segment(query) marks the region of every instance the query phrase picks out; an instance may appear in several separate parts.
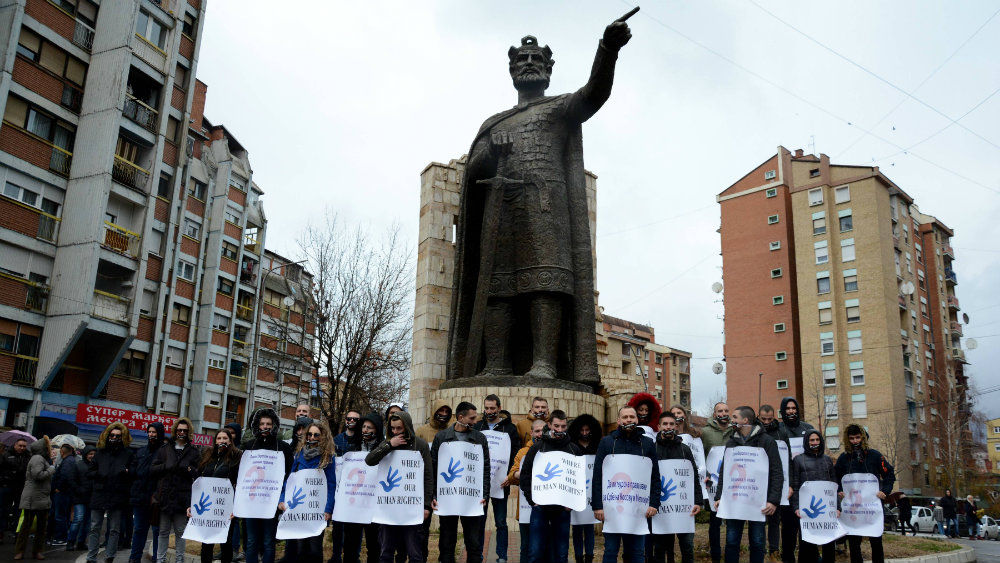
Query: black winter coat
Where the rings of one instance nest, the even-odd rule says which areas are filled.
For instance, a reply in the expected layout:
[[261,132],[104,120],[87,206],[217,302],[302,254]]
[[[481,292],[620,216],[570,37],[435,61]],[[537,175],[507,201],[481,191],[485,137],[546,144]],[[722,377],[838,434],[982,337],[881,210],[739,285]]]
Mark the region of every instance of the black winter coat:
[[575,456],[583,455],[581,449],[575,444],[571,442],[568,434],[560,439],[552,438],[547,433],[534,443],[522,459],[520,467],[520,475],[519,486],[527,502],[534,507],[531,490],[532,485],[531,480],[533,462],[536,455],[540,452],[542,453],[558,451],[568,453]]
[[75,484],[79,481],[80,477],[78,476],[79,468],[77,462],[80,460],[74,455],[62,459],[61,463],[58,466],[52,480],[51,488],[53,492],[58,491],[63,494],[67,494],[72,497]]
[[215,455],[207,464],[198,471],[199,476],[203,477],[224,478],[229,479],[235,487],[239,472],[240,456],[236,456],[236,458],[230,462],[228,458],[225,458]]
[[[768,482],[766,502],[773,504],[775,507],[779,506],[783,494],[784,474],[777,445],[774,439],[767,435],[760,424],[755,422],[749,435],[744,438],[739,432],[735,432],[730,438],[726,445],[726,449],[744,446],[761,448],[765,451],[768,461]],[[719,481],[715,497],[717,501],[721,499],[724,484],[727,474],[723,462],[719,472]]]
[[93,489],[93,482],[89,475],[90,469],[94,463],[85,461],[88,453],[97,449],[92,446],[86,446],[76,463],[77,467],[76,477],[78,478],[74,484],[72,495],[72,505],[80,504],[89,505],[91,500]]
[[952,496],[943,496],[939,501],[939,505],[942,507],[944,518],[948,519],[957,517],[957,500]]
[[198,473],[197,468],[200,456],[198,449],[188,442],[182,449],[177,449],[171,442],[159,449],[151,467],[151,476],[158,480],[156,496],[160,504],[161,513],[172,514],[185,513],[190,504],[192,484]]
[[4,456],[2,467],[4,472],[0,476],[0,486],[6,486],[16,493],[16,498],[20,498],[20,492],[23,488],[25,483],[27,467],[29,461],[31,457],[31,453],[26,449],[24,453],[20,455],[16,454],[11,451]]
[[894,467],[888,463],[879,451],[872,449],[861,449],[859,461],[857,452],[846,452],[841,454],[836,463],[835,467],[838,490],[842,490],[842,479],[844,475],[852,473],[869,473],[875,475],[880,481],[880,491],[887,496],[891,494],[895,481]]
[[814,429],[805,436],[804,441],[807,445],[811,434],[816,433],[820,438],[820,450],[815,454],[806,447],[805,452],[792,459],[790,463],[789,484],[793,491],[790,501],[790,505],[793,510],[797,510],[799,505],[799,490],[804,482],[811,481],[826,481],[837,482],[835,468],[833,460],[825,454],[825,442],[821,434]]
[[[459,433],[455,430],[454,423],[451,426],[439,432],[434,439],[430,450],[433,467],[433,473],[435,476],[440,473],[438,455],[441,444],[456,441],[465,441],[482,447],[483,451],[483,481],[484,499],[488,499],[490,492],[490,463],[489,446],[485,436],[480,432],[470,427],[466,432]],[[436,486],[435,488],[435,499],[436,497]]]
[[667,460],[684,459],[689,461],[691,465],[694,484],[695,504],[701,505],[703,501],[701,487],[698,481],[697,468],[691,449],[679,438],[675,438],[668,440],[664,440],[658,432],[656,441],[656,450],[657,460]]
[[[510,441],[510,451],[508,463],[508,468],[512,468],[517,451],[521,449],[521,440],[515,424],[508,418],[501,415],[499,421],[493,429],[494,431],[503,432],[507,434]],[[473,428],[481,432],[484,430],[490,430],[484,415],[482,419],[474,424]],[[504,488],[504,499],[509,496],[510,489],[509,486]]]
[[98,450],[90,469],[88,475],[93,484],[90,505],[91,510],[107,510],[127,507],[129,503],[131,482],[133,478],[135,469],[135,460],[134,451],[126,447],[121,447],[115,450],[110,447],[106,447]]
[[654,441],[647,438],[641,429],[637,428],[628,436],[619,429],[611,432],[600,441],[595,456],[591,505],[594,510],[603,510],[603,461],[609,455],[626,454],[648,457],[652,463],[652,469],[650,487],[650,507],[658,507],[660,503],[660,495],[661,485]]
[[165,429],[162,423],[157,422],[149,425],[156,427],[159,437],[156,444],[151,442],[137,451],[136,456],[136,476],[131,488],[130,501],[133,506],[149,507],[151,499],[157,489],[158,479],[152,477],[151,472],[152,464],[159,450],[164,444]]

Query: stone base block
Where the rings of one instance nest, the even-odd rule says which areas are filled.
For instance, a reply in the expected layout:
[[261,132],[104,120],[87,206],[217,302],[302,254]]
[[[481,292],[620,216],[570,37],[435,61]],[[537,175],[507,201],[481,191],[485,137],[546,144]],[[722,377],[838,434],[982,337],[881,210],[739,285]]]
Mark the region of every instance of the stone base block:
[[494,385],[461,386],[460,387],[442,388],[430,392],[430,396],[427,402],[431,404],[438,400],[446,400],[453,409],[462,401],[468,401],[475,405],[482,412],[484,398],[490,394],[496,394],[501,400],[502,409],[511,412],[514,423],[523,418],[530,410],[532,400],[537,396],[548,400],[550,411],[558,409],[565,411],[570,418],[583,414],[591,414],[603,424],[605,420],[605,398],[588,391],[568,389],[557,389],[532,385],[509,387]]

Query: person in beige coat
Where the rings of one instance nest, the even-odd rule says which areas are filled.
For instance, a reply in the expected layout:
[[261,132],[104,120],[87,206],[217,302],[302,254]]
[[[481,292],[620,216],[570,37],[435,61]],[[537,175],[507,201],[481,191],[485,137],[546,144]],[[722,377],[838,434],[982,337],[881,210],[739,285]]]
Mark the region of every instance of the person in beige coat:
[[33,521],[35,528],[33,547],[34,559],[46,559],[42,553],[46,534],[46,525],[51,504],[51,481],[56,469],[51,460],[51,446],[48,436],[32,443],[28,448],[32,455],[27,465],[25,485],[21,495],[20,503],[21,515],[16,538],[14,560],[22,560]]

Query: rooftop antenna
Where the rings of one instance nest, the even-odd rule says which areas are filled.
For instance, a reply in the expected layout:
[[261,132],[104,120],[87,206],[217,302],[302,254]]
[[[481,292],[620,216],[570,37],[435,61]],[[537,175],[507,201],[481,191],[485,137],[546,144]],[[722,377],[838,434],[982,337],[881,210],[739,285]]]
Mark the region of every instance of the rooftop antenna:
[[810,154],[815,154],[816,150],[815,147],[815,135],[810,135]]

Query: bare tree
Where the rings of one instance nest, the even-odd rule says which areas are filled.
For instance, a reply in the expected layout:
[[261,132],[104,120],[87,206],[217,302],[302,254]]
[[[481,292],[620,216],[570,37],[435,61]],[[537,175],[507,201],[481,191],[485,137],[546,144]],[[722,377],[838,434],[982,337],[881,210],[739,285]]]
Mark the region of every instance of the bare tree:
[[412,326],[413,272],[410,254],[400,238],[398,225],[388,229],[383,239],[375,242],[364,228],[349,229],[340,223],[336,215],[328,212],[321,224],[307,226],[298,239],[298,246],[313,275],[316,331],[315,367],[325,383],[319,390],[323,413],[332,424],[339,423],[348,410],[379,411],[392,402],[401,400],[407,392],[411,353]]
[[[724,388],[717,391],[706,399],[705,408],[705,418],[711,419],[714,414],[714,408],[717,403],[726,401]],[[693,410],[691,414],[696,414]]]
[[[898,413],[890,411],[872,415],[869,419],[870,435],[872,446],[882,453],[885,460],[894,467],[897,475],[905,472],[910,461],[906,452],[900,449],[906,442],[900,441],[898,434]],[[864,426],[863,421],[854,421]]]

